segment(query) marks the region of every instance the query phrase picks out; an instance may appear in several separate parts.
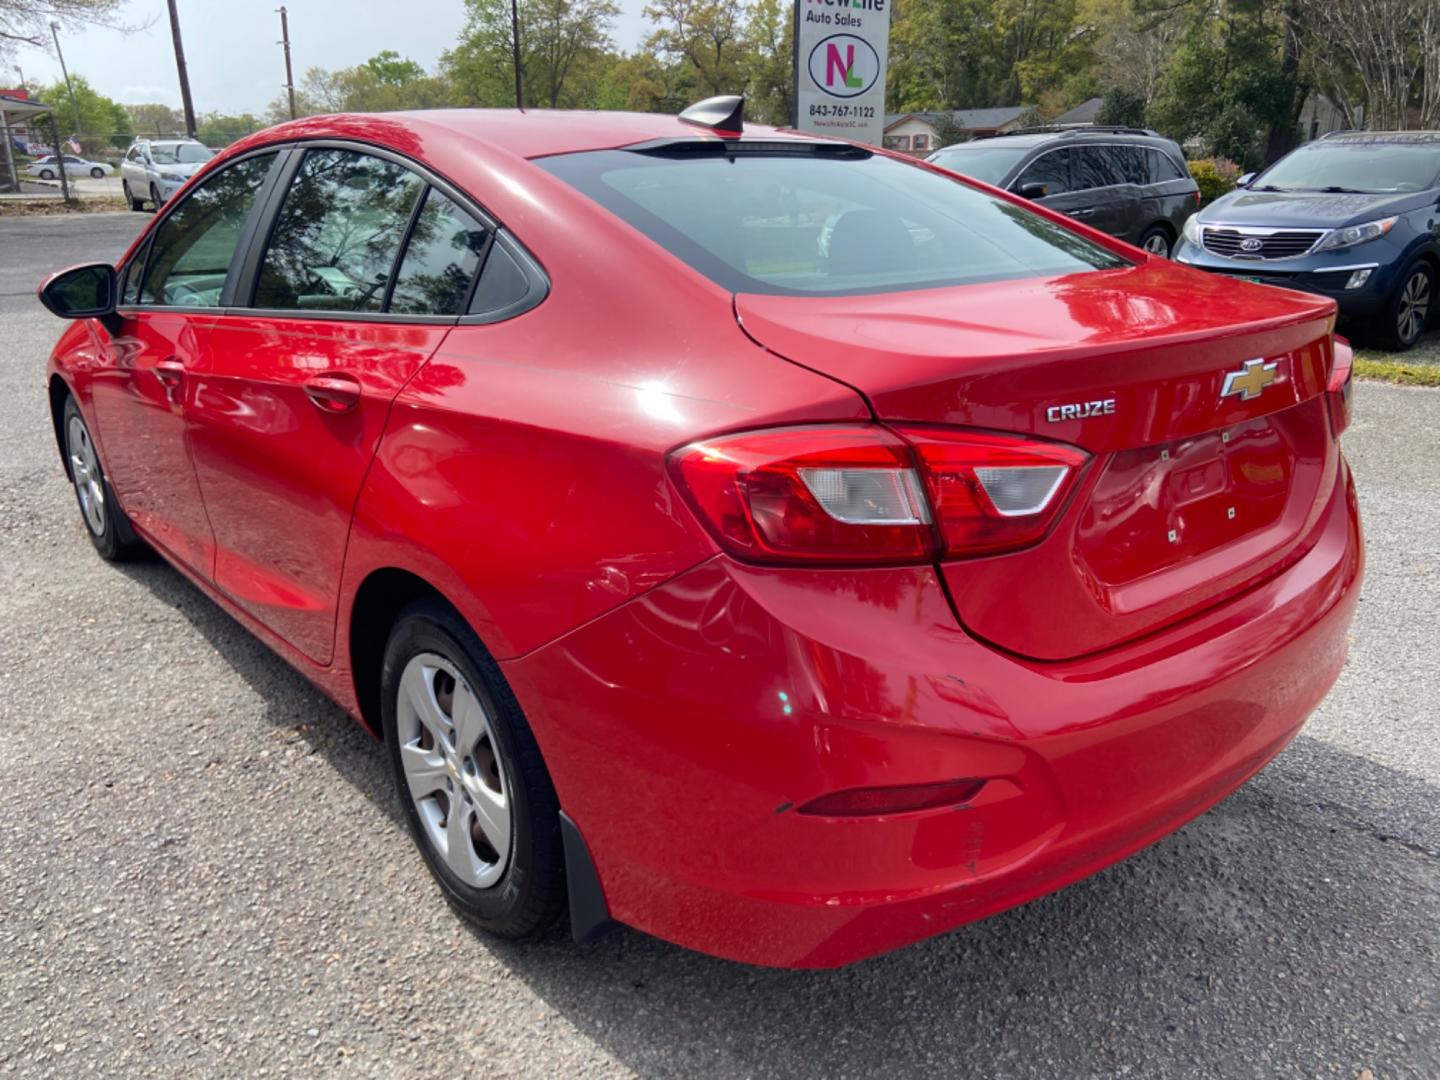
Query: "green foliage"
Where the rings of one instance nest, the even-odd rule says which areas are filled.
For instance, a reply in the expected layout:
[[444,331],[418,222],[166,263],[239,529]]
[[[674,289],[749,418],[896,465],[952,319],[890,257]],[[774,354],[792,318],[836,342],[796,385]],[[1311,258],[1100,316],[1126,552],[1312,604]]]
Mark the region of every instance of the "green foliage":
[[1146,106],[1143,97],[1131,88],[1116,86],[1105,95],[1103,103],[1096,117],[1096,124],[1136,127],[1144,127],[1146,123]]
[[210,113],[200,117],[197,126],[197,138],[206,145],[213,148],[224,147],[235,141],[266,126],[265,121],[249,113],[234,115],[218,113]]
[[[122,105],[94,90],[84,76],[72,75],[69,89],[63,80],[53,85],[36,88],[35,96],[52,107],[62,140],[77,134],[83,154],[100,156],[104,149],[126,148],[134,138],[134,130],[130,115]],[[73,103],[69,90],[73,88]]]
[[1237,180],[1241,173],[1240,167],[1233,161],[1223,158],[1206,158],[1189,161],[1189,169],[1200,190],[1202,205],[1207,205],[1224,195],[1235,189]]
[[936,149],[970,140],[970,135],[959,128],[950,111],[944,111],[938,114],[933,125],[936,133]]

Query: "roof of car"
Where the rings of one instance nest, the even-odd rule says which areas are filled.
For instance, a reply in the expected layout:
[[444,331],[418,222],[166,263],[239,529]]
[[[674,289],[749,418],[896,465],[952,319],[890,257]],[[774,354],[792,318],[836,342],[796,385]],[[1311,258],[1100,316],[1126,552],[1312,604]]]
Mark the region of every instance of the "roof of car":
[[1345,131],[1333,132],[1323,136],[1319,141],[1330,142],[1388,144],[1420,143],[1425,144],[1440,144],[1440,131]]
[[[680,121],[675,115],[596,111],[486,109],[468,108],[368,114],[339,114],[310,117],[286,123],[246,138],[238,145],[247,146],[284,138],[353,138],[420,152],[425,137],[448,134],[483,142],[525,158],[625,146],[654,139],[704,136],[704,129]],[[746,123],[745,136],[774,135],[778,129]],[[805,138],[800,132],[785,131],[785,138]]]

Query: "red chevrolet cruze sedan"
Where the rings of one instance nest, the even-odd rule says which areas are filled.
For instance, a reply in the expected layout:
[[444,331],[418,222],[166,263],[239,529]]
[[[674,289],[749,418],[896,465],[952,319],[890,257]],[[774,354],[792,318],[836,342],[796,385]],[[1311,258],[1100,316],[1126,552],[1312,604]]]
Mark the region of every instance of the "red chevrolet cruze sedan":
[[1349,417],[1350,348],[1333,336],[1333,301],[1193,272],[945,170],[864,147],[742,125],[731,100],[675,116],[458,111],[301,119],[228,148],[169,202],[116,266],[77,267],[47,281],[41,299],[71,323],[47,370],[55,430],[89,537],[107,559],[153,548],[385,742],[413,837],[449,902],[490,932],[533,935],[567,907],[577,937],[615,920],[688,947],[758,965],[837,966],[935,934],[1045,894],[1133,853],[1222,800],[1288,743],[1340,671],[1363,562],[1356,496],[1337,440]]

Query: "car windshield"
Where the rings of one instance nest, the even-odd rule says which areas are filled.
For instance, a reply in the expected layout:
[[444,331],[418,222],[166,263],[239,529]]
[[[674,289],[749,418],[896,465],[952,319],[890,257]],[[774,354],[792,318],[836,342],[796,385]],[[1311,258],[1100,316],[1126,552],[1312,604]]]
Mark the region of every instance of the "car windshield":
[[152,145],[151,154],[153,161],[158,164],[188,164],[199,163],[209,160],[213,155],[211,151],[203,145],[191,143],[165,145],[161,144]]
[[617,150],[558,155],[536,163],[568,182],[728,291],[785,295],[852,295],[1074,273],[1128,265],[1116,254],[1031,211],[914,165],[875,155],[795,152],[688,152],[692,147],[670,155]]
[[998,185],[1015,165],[1029,152],[1031,148],[999,145],[989,145],[982,142],[948,147],[931,156],[933,163],[989,184]]
[[1317,141],[1300,148],[1279,162],[1255,181],[1253,188],[1298,191],[1323,191],[1335,189],[1365,192],[1398,192],[1426,190],[1435,185],[1440,169],[1440,142],[1395,143],[1368,140]]

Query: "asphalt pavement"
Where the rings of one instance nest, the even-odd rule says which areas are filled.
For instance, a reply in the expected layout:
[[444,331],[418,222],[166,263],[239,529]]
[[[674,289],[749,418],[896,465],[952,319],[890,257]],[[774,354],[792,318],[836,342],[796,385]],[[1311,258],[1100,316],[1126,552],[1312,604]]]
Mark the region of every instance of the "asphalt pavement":
[[1362,383],[1345,446],[1357,476],[1368,535],[1368,571],[1348,667],[1301,737],[1248,786],[1187,828],[1089,880],[991,920],[844,970],[817,973],[757,970],[696,955],[627,930],[578,948],[559,929],[535,946],[503,944],[468,930],[445,908],[402,827],[379,747],[334,707],[163,563],[110,567],[92,553],[55,453],[41,372],[61,324],[34,302],[33,287],[50,268],[118,255],[148,215],[0,218],[0,1075],[202,1075],[820,1077],[1315,1077],[1436,1078],[1440,1073],[1440,760],[1435,703],[1440,650],[1440,392]]

